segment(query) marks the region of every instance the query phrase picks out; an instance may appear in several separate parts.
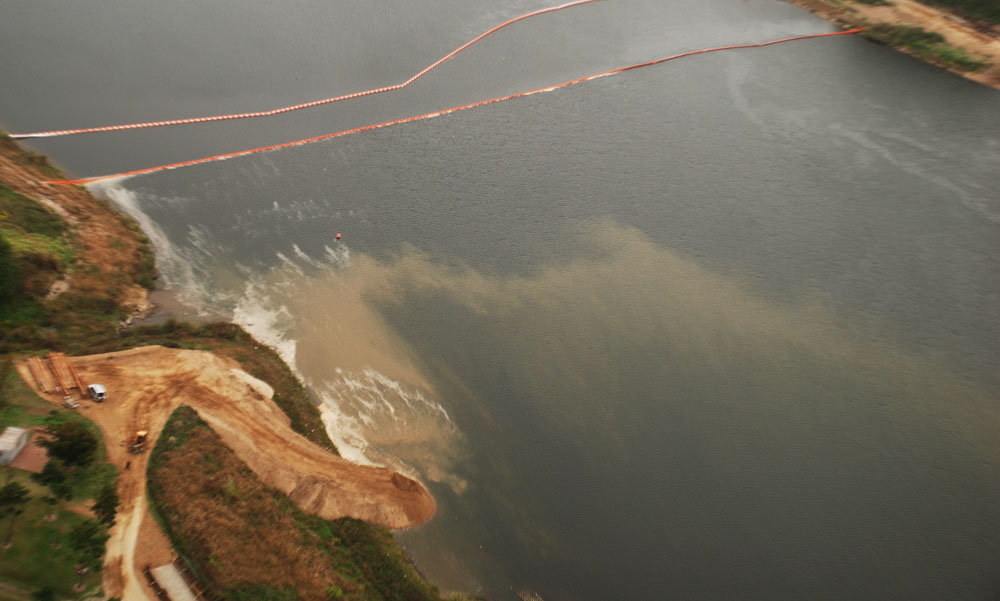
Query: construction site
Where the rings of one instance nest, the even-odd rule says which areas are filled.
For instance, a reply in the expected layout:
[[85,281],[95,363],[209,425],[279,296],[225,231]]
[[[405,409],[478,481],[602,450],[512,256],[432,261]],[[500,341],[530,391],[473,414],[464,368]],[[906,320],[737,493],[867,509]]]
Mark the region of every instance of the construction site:
[[289,418],[274,404],[272,387],[241,370],[236,362],[207,352],[153,346],[84,357],[67,357],[59,353],[29,358],[16,365],[19,373],[44,399],[77,410],[98,425],[104,437],[108,460],[119,469],[118,492],[120,504],[105,556],[103,582],[105,594],[126,599],[154,599],[181,601],[203,598],[201,591],[148,511],[145,476],[150,450],[171,412],[183,404],[191,407],[264,482],[281,490],[300,508],[325,518],[353,517],[393,528],[409,527],[429,521],[435,510],[433,499],[421,484],[389,469],[353,464],[316,445],[291,429]]

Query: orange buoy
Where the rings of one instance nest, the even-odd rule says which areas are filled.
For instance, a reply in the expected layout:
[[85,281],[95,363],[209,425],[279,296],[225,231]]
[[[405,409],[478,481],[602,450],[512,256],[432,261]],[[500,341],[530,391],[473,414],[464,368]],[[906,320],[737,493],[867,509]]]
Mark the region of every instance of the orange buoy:
[[336,239],[339,240],[341,239],[341,234],[339,233],[336,234]]

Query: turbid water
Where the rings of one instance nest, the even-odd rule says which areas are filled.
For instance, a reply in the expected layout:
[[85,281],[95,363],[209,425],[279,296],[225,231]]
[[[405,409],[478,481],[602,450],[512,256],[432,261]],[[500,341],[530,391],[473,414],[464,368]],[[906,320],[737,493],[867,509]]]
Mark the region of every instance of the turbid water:
[[[510,586],[539,592],[548,601],[627,599],[995,599],[1000,592],[1000,316],[1000,175],[1000,94],[856,38],[835,38],[690,59],[443,118],[303,147],[108,184],[97,188],[144,223],[156,243],[165,284],[205,314],[235,318],[281,351],[321,401],[330,432],[348,457],[398,466],[427,481],[440,506],[435,521],[400,536],[424,572],[443,587],[514,600]],[[481,31],[545,3],[517,2],[501,7],[479,0],[447,3],[248,3],[237,11],[184,2],[15,3],[3,9],[0,120],[8,130],[26,131],[269,108],[400,81]],[[780,1],[607,1],[517,24],[398,94],[261,121],[39,141],[34,145],[80,176],[100,174],[314,135],[514,92],[685,50],[830,30],[830,25]]]

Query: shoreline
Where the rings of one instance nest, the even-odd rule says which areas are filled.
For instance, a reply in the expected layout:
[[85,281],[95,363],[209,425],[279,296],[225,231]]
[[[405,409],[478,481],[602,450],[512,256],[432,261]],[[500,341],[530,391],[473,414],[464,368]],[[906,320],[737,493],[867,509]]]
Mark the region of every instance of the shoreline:
[[963,70],[925,53],[921,53],[905,46],[885,44],[872,34],[861,33],[877,43],[883,44],[978,83],[1000,91],[1000,24],[993,25],[989,32],[980,30],[967,20],[956,14],[912,0],[889,0],[885,5],[874,5],[855,0],[785,0],[840,26],[849,28],[863,26],[870,28],[881,25],[892,27],[919,27],[930,33],[939,34],[945,38],[947,44],[977,59],[986,61],[987,65],[983,69],[976,71]]
[[[83,398],[79,412],[103,431],[106,452],[118,471],[118,523],[112,528],[102,578],[106,594],[151,599],[152,592],[135,573],[141,563],[166,562],[175,551],[145,505],[144,463],[149,455],[129,456],[123,442],[139,426],[155,432],[200,379],[202,383],[186,404],[198,406],[228,444],[263,480],[286,494],[297,505],[321,518],[353,517],[399,530],[425,523],[436,513],[436,504],[425,485],[389,468],[360,465],[342,458],[325,431],[313,399],[276,351],[233,323],[181,323],[177,319],[187,308],[172,293],[154,288],[156,277],[151,243],[135,221],[80,186],[48,186],[41,180],[59,173],[44,156],[28,151],[0,132],[0,181],[9,193],[44,206],[65,221],[66,259],[36,274],[33,268],[24,267],[26,283],[13,313],[20,337],[0,337],[0,356],[12,359],[14,375],[39,397],[58,406],[58,399],[42,393],[22,363],[25,357],[61,350],[78,369],[109,383],[120,397],[100,407]],[[22,309],[36,306],[43,314],[60,313],[62,318],[51,323]],[[84,315],[80,303],[91,303],[100,314]],[[174,388],[159,383],[168,372],[174,373]],[[270,443],[260,446],[246,442],[270,437]],[[144,394],[135,383],[148,380]],[[136,544],[138,531],[142,530],[144,545]],[[154,302],[167,299],[167,307]]]

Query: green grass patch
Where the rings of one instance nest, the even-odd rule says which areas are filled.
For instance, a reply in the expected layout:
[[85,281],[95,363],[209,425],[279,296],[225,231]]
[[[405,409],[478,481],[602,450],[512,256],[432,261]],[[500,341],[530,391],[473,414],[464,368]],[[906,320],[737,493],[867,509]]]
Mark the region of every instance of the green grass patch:
[[0,232],[10,245],[15,255],[33,254],[52,257],[59,262],[54,266],[59,272],[63,272],[75,259],[75,253],[63,237],[54,237],[50,235],[37,233],[27,233],[11,228],[3,228],[0,221]]
[[942,35],[936,32],[927,31],[920,27],[887,24],[883,23],[869,27],[862,34],[869,38],[892,47],[904,48],[927,59],[965,71],[975,72],[988,67],[988,61],[977,59],[963,50],[950,45]]
[[28,233],[54,237],[60,236],[67,231],[68,226],[62,218],[39,203],[22,195],[0,182],[0,224],[16,226]]
[[12,368],[7,374],[0,373],[0,431],[9,426],[26,427],[44,427],[51,411],[56,408],[52,403],[38,396],[21,378]]
[[[83,522],[86,518],[70,511],[61,503],[53,507],[44,502],[43,498],[49,496],[47,489],[31,481],[25,472],[4,467],[3,481],[16,481],[29,490],[30,498],[23,507],[24,513],[15,520],[11,548],[0,551],[0,581],[8,582],[21,589],[31,591],[47,584],[54,586],[57,599],[76,599],[86,597],[87,593],[73,593],[72,587],[82,580],[73,570],[80,557],[70,546],[68,534],[72,528]],[[82,578],[84,584],[91,593],[100,586],[101,574],[93,571]],[[0,537],[5,541],[10,527],[10,518],[0,520]],[[51,512],[55,514],[56,520],[49,521],[44,518]]]

